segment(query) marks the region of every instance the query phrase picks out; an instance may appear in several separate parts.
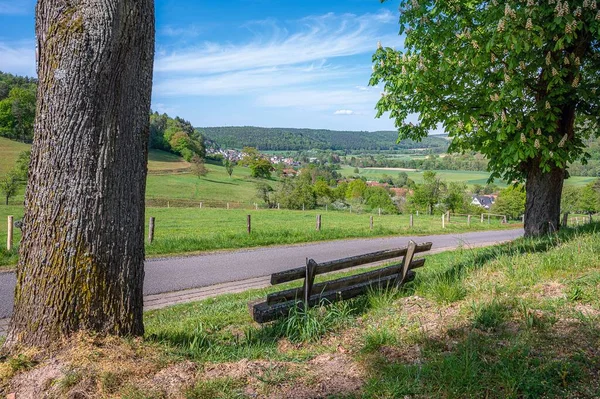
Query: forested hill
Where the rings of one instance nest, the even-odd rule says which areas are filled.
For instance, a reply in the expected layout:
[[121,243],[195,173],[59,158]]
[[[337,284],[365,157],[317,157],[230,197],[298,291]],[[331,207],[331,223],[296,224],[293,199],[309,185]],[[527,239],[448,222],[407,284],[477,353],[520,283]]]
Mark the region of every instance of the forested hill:
[[421,143],[410,140],[405,140],[396,144],[398,133],[393,131],[378,131],[374,132],[358,131],[341,131],[306,129],[282,128],[266,128],[245,126],[243,127],[213,127],[195,128],[206,137],[213,140],[223,148],[241,148],[245,146],[255,147],[261,150],[307,150],[311,149],[336,150],[389,150],[427,148],[439,153],[446,151],[449,143],[446,139],[436,136],[425,138]]

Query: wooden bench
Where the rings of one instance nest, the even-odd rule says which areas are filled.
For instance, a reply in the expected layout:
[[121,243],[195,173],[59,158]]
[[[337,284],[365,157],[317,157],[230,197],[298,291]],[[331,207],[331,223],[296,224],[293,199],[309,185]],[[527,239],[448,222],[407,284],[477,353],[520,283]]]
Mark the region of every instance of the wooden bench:
[[[322,263],[318,263],[312,259],[307,259],[306,266],[296,268],[276,273],[271,275],[271,284],[274,285],[304,279],[304,286],[272,293],[267,295],[266,301],[254,301],[249,303],[249,310],[254,320],[259,323],[269,322],[288,315],[291,308],[295,306],[304,307],[309,307],[317,305],[324,301],[333,303],[337,301],[349,299],[365,293],[371,288],[383,288],[391,286],[399,286],[414,279],[415,275],[414,269],[424,266],[425,259],[413,259],[414,254],[428,251],[432,248],[432,243],[417,244],[411,240],[407,247],[403,248],[386,250]],[[403,257],[402,261],[379,269],[315,284],[314,280],[317,275],[328,273],[362,265],[393,259]]]

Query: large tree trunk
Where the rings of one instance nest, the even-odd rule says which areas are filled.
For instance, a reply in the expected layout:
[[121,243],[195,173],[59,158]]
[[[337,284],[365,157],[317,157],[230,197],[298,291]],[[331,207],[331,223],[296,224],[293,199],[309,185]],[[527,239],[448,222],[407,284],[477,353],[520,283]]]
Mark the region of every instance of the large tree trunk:
[[537,164],[529,169],[527,177],[526,186],[525,229],[525,236],[536,236],[557,231],[559,228],[561,197],[565,174],[565,170],[560,168],[553,168],[547,173],[543,173]]
[[36,12],[36,32],[38,43],[38,95],[35,131],[25,204],[26,208],[15,292],[15,306],[6,344],[44,345],[53,340],[83,329],[103,333],[126,335],[143,335],[144,200],[154,44],[154,0],[38,0]]

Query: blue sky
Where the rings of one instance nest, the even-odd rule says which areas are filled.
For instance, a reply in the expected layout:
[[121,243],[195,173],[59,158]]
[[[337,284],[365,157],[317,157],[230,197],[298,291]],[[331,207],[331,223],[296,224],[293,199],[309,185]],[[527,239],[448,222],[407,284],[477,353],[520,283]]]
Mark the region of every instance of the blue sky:
[[[371,57],[379,41],[388,46],[401,47],[402,42],[398,34],[398,6],[393,0],[382,4],[377,0],[232,0],[226,1],[156,0],[157,36],[152,109],[189,119],[195,126],[229,126],[250,125],[270,127],[300,127],[346,130],[394,130],[393,122],[386,118],[375,119],[374,107],[382,89],[367,86],[371,70]],[[0,0],[0,70],[17,74],[35,75],[34,44],[34,0]]]

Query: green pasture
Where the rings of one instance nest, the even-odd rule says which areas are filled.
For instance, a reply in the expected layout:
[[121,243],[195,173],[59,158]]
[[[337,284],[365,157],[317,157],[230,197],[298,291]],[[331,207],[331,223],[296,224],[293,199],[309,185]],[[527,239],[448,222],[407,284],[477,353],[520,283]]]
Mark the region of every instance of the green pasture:
[[[474,217],[469,227],[465,218],[452,217],[452,222],[442,229],[440,216],[414,216],[414,228],[409,228],[409,215],[374,215],[374,229],[370,230],[370,215],[336,211],[314,211],[218,209],[180,208],[147,208],[147,219],[151,216],[156,218],[154,243],[147,246],[147,255],[156,255],[286,244],[320,241],[349,238],[401,235],[416,235],[435,234],[515,227],[517,225],[502,225],[498,219],[482,223]],[[316,214],[322,214],[322,231],[316,231]],[[247,214],[251,216],[252,232],[248,235],[246,227]]]
[[[477,184],[483,185],[487,184],[490,173],[486,172],[472,171],[440,170],[434,170],[441,179],[447,182],[463,182],[469,186]],[[403,171],[383,168],[372,169],[368,168],[359,168],[359,175],[363,176],[369,180],[379,180],[385,175],[395,177]],[[568,185],[583,186],[596,180],[596,177],[572,176],[564,182]],[[405,171],[410,179],[414,180],[418,184],[423,183],[423,171],[419,170],[417,171]],[[354,172],[354,167],[348,166],[344,166],[339,172],[344,176],[357,176]],[[495,184],[502,188],[507,186],[506,182],[496,179]]]
[[[227,174],[223,166],[210,164],[205,164],[209,171],[208,175],[200,178],[190,173],[156,175],[152,174],[147,177],[146,199],[175,199],[201,201],[221,201],[242,202],[251,204],[257,201],[256,194],[256,184],[259,180],[250,177],[250,169],[240,166],[235,166],[231,179]],[[261,179],[260,181],[265,182],[273,186],[278,182]]]
[[184,170],[190,167],[190,164],[180,157],[174,154],[163,151],[155,150],[150,149],[148,156],[148,168],[149,172],[156,172],[165,170],[172,171],[180,170]]
[[0,137],[0,177],[6,173],[13,168],[16,161],[19,153],[30,149],[30,145]]
[[[473,217],[469,227],[465,217],[452,217],[452,221],[442,229],[441,216],[415,216],[413,229],[409,227],[409,215],[373,215],[374,228],[370,231],[370,214],[360,214],[338,211],[314,211],[221,209],[195,208],[169,208],[147,207],[146,212],[146,228],[150,217],[155,217],[154,243],[146,245],[146,254],[150,256],[196,252],[321,241],[338,239],[381,236],[438,234],[492,229],[513,228],[518,225],[502,225],[498,219],[492,219],[481,224],[478,217]],[[8,254],[5,249],[7,215],[14,215],[17,220],[24,214],[21,206],[1,206],[0,211],[0,266],[14,264],[16,260],[16,250]],[[316,214],[322,214],[322,230],[316,231]],[[252,232],[248,235],[246,225],[247,215],[251,215]],[[15,244],[19,242],[21,232],[15,228]]]

